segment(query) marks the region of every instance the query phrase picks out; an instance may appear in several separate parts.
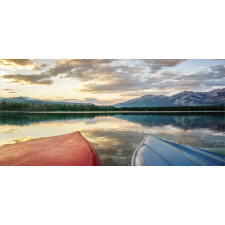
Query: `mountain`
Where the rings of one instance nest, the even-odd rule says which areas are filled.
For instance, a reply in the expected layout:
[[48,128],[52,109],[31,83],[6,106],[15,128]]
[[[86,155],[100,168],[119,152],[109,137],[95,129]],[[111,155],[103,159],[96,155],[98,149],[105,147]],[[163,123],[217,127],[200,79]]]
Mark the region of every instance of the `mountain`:
[[[171,96],[157,95],[159,96],[153,95],[147,95],[114,105],[114,106],[119,108],[122,107],[149,107],[184,106],[197,106],[216,105],[225,104],[225,88],[221,89],[217,89],[209,92],[201,92],[185,91]],[[34,99],[26,97],[20,97],[6,98],[0,97],[0,102],[4,101],[9,102],[23,103],[42,104],[60,104],[83,105],[95,105],[91,103],[68,102],[48,100],[44,100]]]
[[75,103],[59,101],[45,100],[34,99],[26,97],[20,97],[6,98],[2,98],[1,96],[0,101],[1,102],[5,100],[6,102],[23,103],[40,104],[62,104],[79,105],[95,105],[91,103],[78,103],[80,102]]
[[197,106],[216,105],[225,104],[225,88],[221,89],[217,89],[209,92],[200,92],[186,91],[170,96],[158,95],[160,96],[150,95],[146,95],[139,98],[137,98],[121,103],[114,105],[116,107],[147,107],[178,106]]

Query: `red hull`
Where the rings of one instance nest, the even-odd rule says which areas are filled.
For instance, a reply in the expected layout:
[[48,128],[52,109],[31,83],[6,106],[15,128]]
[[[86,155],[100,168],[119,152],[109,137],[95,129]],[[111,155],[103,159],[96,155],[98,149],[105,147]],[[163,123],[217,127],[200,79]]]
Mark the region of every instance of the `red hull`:
[[0,165],[3,166],[99,166],[100,164],[98,156],[91,144],[82,136],[80,132],[74,132],[68,134],[52,137],[36,139],[29,141],[5,146],[1,147],[0,152]]

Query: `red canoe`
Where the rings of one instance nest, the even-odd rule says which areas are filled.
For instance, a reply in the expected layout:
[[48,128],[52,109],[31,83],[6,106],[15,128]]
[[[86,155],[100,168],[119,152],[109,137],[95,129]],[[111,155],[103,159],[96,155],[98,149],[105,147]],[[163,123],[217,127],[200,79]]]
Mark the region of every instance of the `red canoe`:
[[68,134],[57,136],[45,138],[36,139],[29,141],[10,145],[6,145],[0,148],[0,165],[3,166],[96,166],[100,165],[99,159],[97,154],[91,144],[82,136],[80,132],[74,132]]

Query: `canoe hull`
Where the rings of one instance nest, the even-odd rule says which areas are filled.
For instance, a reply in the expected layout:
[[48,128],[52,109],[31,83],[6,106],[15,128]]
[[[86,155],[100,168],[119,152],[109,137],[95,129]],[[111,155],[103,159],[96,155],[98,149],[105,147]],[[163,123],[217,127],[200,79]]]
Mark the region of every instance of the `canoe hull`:
[[141,144],[134,153],[131,162],[131,166],[225,166],[225,158],[222,156],[208,152],[203,150],[188,146],[178,144],[163,140],[150,136],[146,136]]
[[99,159],[97,154],[91,144],[82,136],[80,132],[74,132],[68,134],[57,136],[45,138],[36,139],[29,141],[5,146],[1,147],[0,152],[0,165],[3,166],[96,166],[100,165]]

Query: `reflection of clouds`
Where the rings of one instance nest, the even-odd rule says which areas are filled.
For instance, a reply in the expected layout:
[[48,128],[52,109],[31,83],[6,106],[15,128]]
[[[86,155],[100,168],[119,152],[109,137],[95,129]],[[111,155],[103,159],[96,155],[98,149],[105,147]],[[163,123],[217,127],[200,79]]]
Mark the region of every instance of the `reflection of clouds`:
[[188,145],[192,145],[198,147],[209,147],[213,148],[220,147],[225,147],[224,134],[225,133],[220,132],[216,132],[212,130],[203,128],[199,129],[185,130],[181,128],[174,127],[170,125],[171,126],[156,126],[149,128],[148,128],[144,131],[148,131],[147,133],[151,135],[155,136],[159,138],[164,139],[182,144]]
[[[224,123],[211,118],[209,122],[199,121],[194,118],[185,119],[183,116],[178,119],[173,116],[160,116],[154,115],[153,117],[150,115],[146,116],[140,115],[129,115],[127,120],[127,115],[111,116],[100,116],[92,118],[84,118],[64,120],[48,121],[41,121],[38,123],[30,123],[26,125],[1,125],[2,134],[1,145],[29,140],[33,138],[56,136],[79,130],[93,145],[99,155],[102,165],[125,165],[129,162],[133,152],[141,142],[146,134],[149,134],[160,138],[179,143],[198,147],[213,148],[217,147],[221,148],[225,146],[224,141],[224,131],[222,132],[217,129],[211,129],[211,127],[219,127],[218,123],[222,123]],[[213,122],[217,123],[209,126],[206,125]],[[12,130],[16,132],[3,132]]]
[[23,137],[11,139],[1,139],[1,145],[9,144],[13,144],[21,142],[29,141],[30,140],[34,138],[30,136],[23,136]]
[[22,137],[13,139],[12,141],[15,143],[28,141],[34,138],[30,136],[24,136]]
[[109,130],[105,129],[104,130],[100,130],[84,131],[86,130],[81,131],[84,136],[85,137],[90,141],[96,150],[99,156],[102,165],[127,165],[131,158],[131,156],[133,152],[141,142],[145,135],[142,133],[137,133],[135,130],[130,132],[118,131],[107,129]]
[[140,133],[135,132],[137,131],[131,131],[126,133],[122,132],[116,132],[112,130],[108,130],[104,129],[106,130],[100,130],[84,131],[86,130],[81,131],[84,136],[94,145],[99,148],[103,151],[113,151],[122,150],[131,151],[130,149],[134,150],[134,146],[136,147],[145,135],[146,134]]
[[17,133],[18,131],[18,129],[14,128],[5,128],[1,130],[0,133],[1,134],[13,133]]

